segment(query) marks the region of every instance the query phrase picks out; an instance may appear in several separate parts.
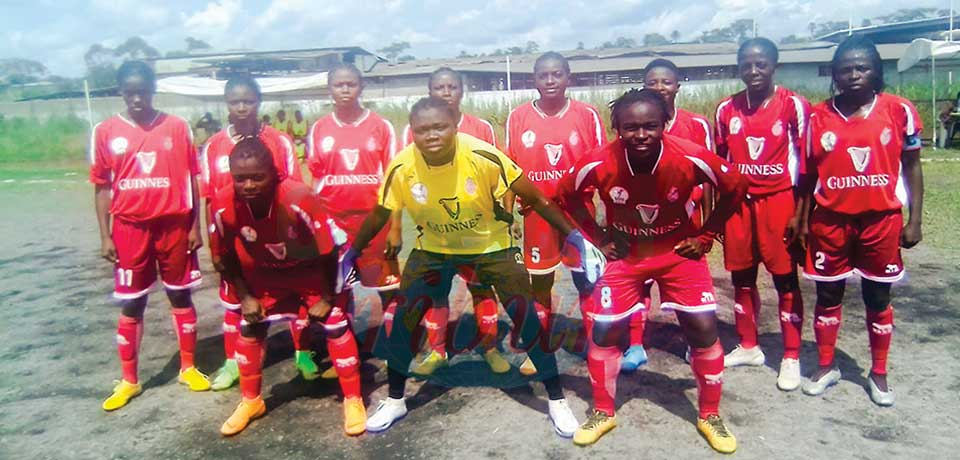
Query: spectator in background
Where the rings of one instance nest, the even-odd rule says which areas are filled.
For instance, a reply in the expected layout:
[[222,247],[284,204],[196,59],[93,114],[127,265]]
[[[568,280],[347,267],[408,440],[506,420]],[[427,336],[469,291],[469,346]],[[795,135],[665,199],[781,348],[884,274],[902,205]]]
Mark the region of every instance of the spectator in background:
[[194,128],[198,131],[203,130],[202,134],[195,133],[195,137],[194,141],[196,145],[201,145],[214,134],[221,130],[221,122],[213,117],[212,112],[206,112],[197,122]]
[[273,121],[272,126],[279,131],[289,134],[291,130],[290,129],[290,123],[286,116],[286,112],[282,109],[276,113],[276,120]]
[[296,110],[294,113],[294,119],[290,123],[290,131],[288,134],[292,136],[294,140],[297,157],[302,160],[305,158],[305,147],[308,130],[308,124],[300,110]]

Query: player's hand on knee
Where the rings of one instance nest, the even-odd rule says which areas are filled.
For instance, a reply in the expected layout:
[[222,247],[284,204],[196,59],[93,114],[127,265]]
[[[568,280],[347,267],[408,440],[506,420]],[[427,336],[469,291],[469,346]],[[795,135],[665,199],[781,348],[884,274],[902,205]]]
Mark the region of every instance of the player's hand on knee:
[[241,311],[245,321],[250,324],[256,324],[263,320],[264,316],[264,312],[261,303],[254,297],[248,295],[241,300]]
[[402,234],[400,230],[393,228],[391,228],[388,234],[384,254],[384,258],[387,260],[396,260],[402,248]]
[[589,241],[585,239],[579,230],[574,230],[567,235],[566,242],[572,246],[579,252],[580,258],[580,267],[584,272],[589,283],[596,283],[602,274],[606,266],[607,260],[603,252]]
[[802,219],[797,216],[790,218],[784,231],[784,243],[788,246],[795,245],[799,245],[799,247],[805,249],[808,232],[807,227],[802,223]]
[[117,253],[116,248],[111,238],[103,238],[101,244],[101,257],[108,261],[112,263],[117,263],[118,261]]
[[709,244],[696,237],[689,237],[678,243],[674,248],[674,252],[682,257],[688,258],[694,260],[698,260],[711,249]]
[[310,320],[315,321],[320,321],[327,317],[331,311],[332,307],[331,302],[327,299],[322,299],[309,307],[307,313]]
[[922,234],[921,225],[909,223],[902,229],[901,236],[900,246],[908,249],[914,247],[922,240]]

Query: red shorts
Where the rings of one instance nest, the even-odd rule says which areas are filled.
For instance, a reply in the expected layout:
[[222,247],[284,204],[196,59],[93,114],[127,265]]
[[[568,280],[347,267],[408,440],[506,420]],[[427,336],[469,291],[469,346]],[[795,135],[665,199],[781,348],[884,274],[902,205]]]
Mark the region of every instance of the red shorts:
[[903,225],[903,217],[901,211],[879,212],[851,215],[842,214],[818,207],[811,215],[809,227],[808,248],[804,270],[804,277],[818,281],[837,281],[845,279],[856,273],[865,278],[873,281],[891,283],[903,278],[904,272],[900,249],[900,238]]
[[[363,286],[380,291],[390,290],[399,288],[400,280],[400,272],[398,260],[388,260],[383,258],[390,226],[389,222],[384,227],[370,242],[356,262],[357,274]],[[349,214],[340,216],[332,215],[336,224],[347,233],[350,243],[358,232],[367,214]]]
[[[316,269],[306,269],[244,272],[244,276],[252,295],[256,297],[266,312],[266,321],[292,321],[305,316],[306,309],[321,301],[325,293],[321,287],[327,283],[326,275]],[[345,300],[349,296],[335,296],[335,304],[324,326],[334,326],[341,327],[347,323]]]
[[621,260],[610,262],[606,267],[602,276],[595,286],[589,299],[583,302],[581,307],[584,317],[594,321],[615,321],[629,318],[634,312],[644,309],[644,284],[652,280],[658,284],[661,300],[661,309],[671,309],[691,313],[715,311],[717,307],[713,284],[706,259],[693,260],[682,257],[672,252],[668,252],[636,262]]
[[568,247],[560,233],[538,214],[533,211],[524,216],[523,243],[524,262],[528,272],[534,275],[546,275],[554,272],[562,263],[572,268],[576,268],[580,266],[578,255],[574,248]]
[[121,299],[133,299],[146,295],[157,279],[158,267],[161,279],[166,289],[177,290],[189,289],[200,285],[202,279],[196,252],[188,253],[188,234],[192,226],[192,216],[167,216],[140,223],[127,222],[120,219],[113,219],[112,239],[116,248],[118,261],[115,265],[115,286],[114,297]]
[[794,264],[784,240],[784,233],[789,220],[794,215],[795,203],[792,188],[772,194],[759,197],[747,198],[741,206],[726,222],[724,234],[724,265],[729,272],[748,269],[763,263],[769,273],[776,275],[786,274],[794,271]]
[[240,300],[236,293],[236,290],[232,283],[221,277],[219,289],[219,296],[221,304],[224,308],[231,310],[240,310],[241,307]]

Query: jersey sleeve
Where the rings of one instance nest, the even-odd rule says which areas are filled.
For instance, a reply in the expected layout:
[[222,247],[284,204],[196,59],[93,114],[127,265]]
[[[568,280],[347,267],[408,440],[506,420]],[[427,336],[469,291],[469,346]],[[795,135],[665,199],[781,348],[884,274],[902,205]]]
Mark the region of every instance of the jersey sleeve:
[[[733,200],[733,203],[727,202],[727,204],[738,204],[745,194],[747,185],[744,178],[734,166],[724,159],[716,155],[708,155],[705,150],[702,157],[691,155],[684,156],[693,163],[701,179],[714,187],[718,200]],[[704,228],[709,231],[718,232],[722,230],[723,222],[712,218],[706,222],[715,228]]]
[[183,135],[182,141],[183,148],[186,149],[187,166],[191,176],[197,176],[200,172],[197,149],[194,143],[194,136],[190,125],[187,121],[182,121]]
[[387,166],[387,173],[379,191],[378,204],[383,207],[394,212],[404,207],[402,178],[399,172],[403,165],[401,158],[397,157]]
[[307,138],[307,145],[306,156],[309,170],[315,182],[324,175],[323,165],[320,159],[318,149],[321,148],[320,141],[317,137],[320,135],[319,127],[321,120],[317,120],[310,128]]
[[278,137],[280,152],[282,159],[282,164],[277,166],[283,166],[284,178],[289,178],[298,182],[302,183],[303,179],[298,162],[296,158],[296,153],[293,140],[288,134],[281,132]]
[[398,143],[395,130],[391,122],[384,118],[382,120],[384,126],[381,135],[381,144],[383,147],[381,153],[381,171],[385,173],[387,168],[387,167],[396,155]]
[[817,155],[816,149],[820,148],[819,141],[820,137],[817,126],[819,121],[816,113],[811,110],[807,123],[806,132],[803,137],[799,174],[804,175],[816,174],[817,170],[814,160]]
[[343,233],[333,222],[328,216],[318,198],[313,193],[307,193],[294,204],[290,206],[300,217],[304,224],[310,227],[317,250],[321,254],[327,254],[331,252],[337,244],[336,240],[346,238],[341,238],[338,232]]
[[601,118],[597,110],[593,106],[588,106],[587,116],[591,134],[594,139],[591,148],[596,147],[602,147],[606,142],[606,132]]
[[602,230],[597,223],[595,207],[593,201],[595,192],[599,186],[598,168],[603,162],[593,155],[587,155],[574,168],[572,173],[565,175],[558,185],[557,193],[559,204],[575,222],[591,241],[598,242],[603,240]]
[[198,162],[200,170],[200,174],[198,180],[199,196],[208,200],[212,198],[212,194],[210,185],[211,169],[208,152],[210,147],[210,142],[208,141],[201,147]]
[[517,143],[520,142],[520,135],[516,111],[515,109],[508,116],[505,125],[505,153],[514,161],[518,161],[518,150]]
[[228,203],[219,196],[215,196],[207,206],[209,226],[209,245],[212,256],[215,260],[222,259],[230,253],[234,248],[234,231],[225,222],[225,215]]
[[404,126],[402,134],[402,145],[399,147],[405,147],[413,143],[412,132],[409,124]]
[[495,199],[499,199],[503,197],[513,184],[523,173],[522,169],[508,156],[498,150],[491,152],[484,152],[494,156],[497,161],[489,166],[492,168],[488,177],[494,182],[490,185]]
[[711,128],[707,119],[700,117],[693,117],[693,119],[697,128],[702,129],[702,136],[698,136],[698,144],[701,145],[709,151],[714,152],[715,150],[713,142],[713,136]]
[[112,166],[110,162],[108,147],[106,141],[106,137],[103,133],[102,124],[97,124],[92,130],[89,149],[89,156],[91,164],[89,179],[93,183],[99,185],[107,184],[111,182]]
[[715,146],[715,151],[722,156],[727,157],[727,137],[729,133],[729,128],[727,124],[726,107],[732,101],[728,99],[721,102],[716,109],[714,135],[713,141]]
[[489,138],[482,139],[485,141],[496,147],[500,148],[499,144],[498,146],[494,128],[492,124],[486,120],[482,119],[478,119],[488,131]]
[[915,106],[908,100],[900,98],[899,105],[901,112],[899,119],[902,127],[902,134],[904,137],[903,151],[913,151],[921,149],[920,133],[922,132],[922,122]]

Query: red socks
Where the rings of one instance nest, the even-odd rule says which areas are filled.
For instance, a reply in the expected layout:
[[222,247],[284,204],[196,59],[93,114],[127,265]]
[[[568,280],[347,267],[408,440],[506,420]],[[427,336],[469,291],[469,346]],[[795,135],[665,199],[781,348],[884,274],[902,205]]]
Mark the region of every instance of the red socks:
[[116,339],[119,357],[121,361],[122,374],[122,378],[130,383],[138,383],[138,353],[143,331],[143,318],[139,318],[129,317],[121,314],[118,321]]
[[301,316],[296,320],[289,322],[289,326],[295,351],[304,351],[310,349],[309,333],[305,332],[309,325],[309,321],[306,317],[305,310]]
[[752,348],[757,346],[757,319],[759,315],[760,306],[759,293],[756,287],[734,287],[734,299],[735,327],[740,339],[740,346],[744,348]]
[[360,387],[359,356],[357,345],[353,334],[348,328],[345,333],[339,337],[335,338],[327,337],[327,345],[328,351],[338,376],[339,382],[345,398],[357,398],[361,397]]
[[603,347],[596,344],[591,341],[588,346],[587,362],[593,391],[595,409],[610,416],[615,415],[615,407],[616,387],[622,359],[622,354],[617,347]]
[[236,353],[235,358],[238,365],[240,376],[240,386],[242,397],[246,400],[251,400],[259,398],[261,394],[262,372],[265,339],[260,339],[240,336],[236,343]]
[[779,294],[779,306],[780,320],[784,350],[783,359],[799,359],[799,354],[801,346],[803,321],[803,305],[802,294],[798,291]]
[[449,316],[449,307],[443,306],[433,306],[426,311],[424,320],[428,341],[431,349],[437,353],[445,356],[446,346],[446,335]]
[[195,309],[192,306],[188,307],[180,307],[172,308],[173,325],[177,334],[180,351],[180,370],[182,371],[194,366],[194,355],[197,339],[196,329],[197,317]]
[[691,348],[691,366],[697,382],[698,394],[699,418],[705,418],[710,415],[718,414],[719,405],[722,393],[722,382],[724,366],[724,359],[723,350],[718,339],[714,344],[706,348]]
[[485,350],[496,346],[498,334],[498,305],[495,299],[485,298],[474,306],[474,312],[477,322],[480,347]]
[[815,308],[814,330],[819,354],[819,366],[826,367],[833,365],[834,352],[840,327],[842,322],[842,309],[840,304],[832,307],[824,307],[817,305]]
[[239,310],[224,309],[224,318],[222,326],[224,345],[224,353],[226,359],[234,359],[234,355],[236,351],[236,343],[240,334],[240,327],[242,316]]
[[885,376],[887,372],[886,366],[888,353],[892,339],[894,327],[894,311],[892,306],[888,306],[886,309],[879,312],[867,309],[866,320],[872,358],[872,366],[871,373]]
[[641,309],[632,314],[629,321],[629,330],[630,346],[643,346],[643,337],[646,320],[646,310]]

